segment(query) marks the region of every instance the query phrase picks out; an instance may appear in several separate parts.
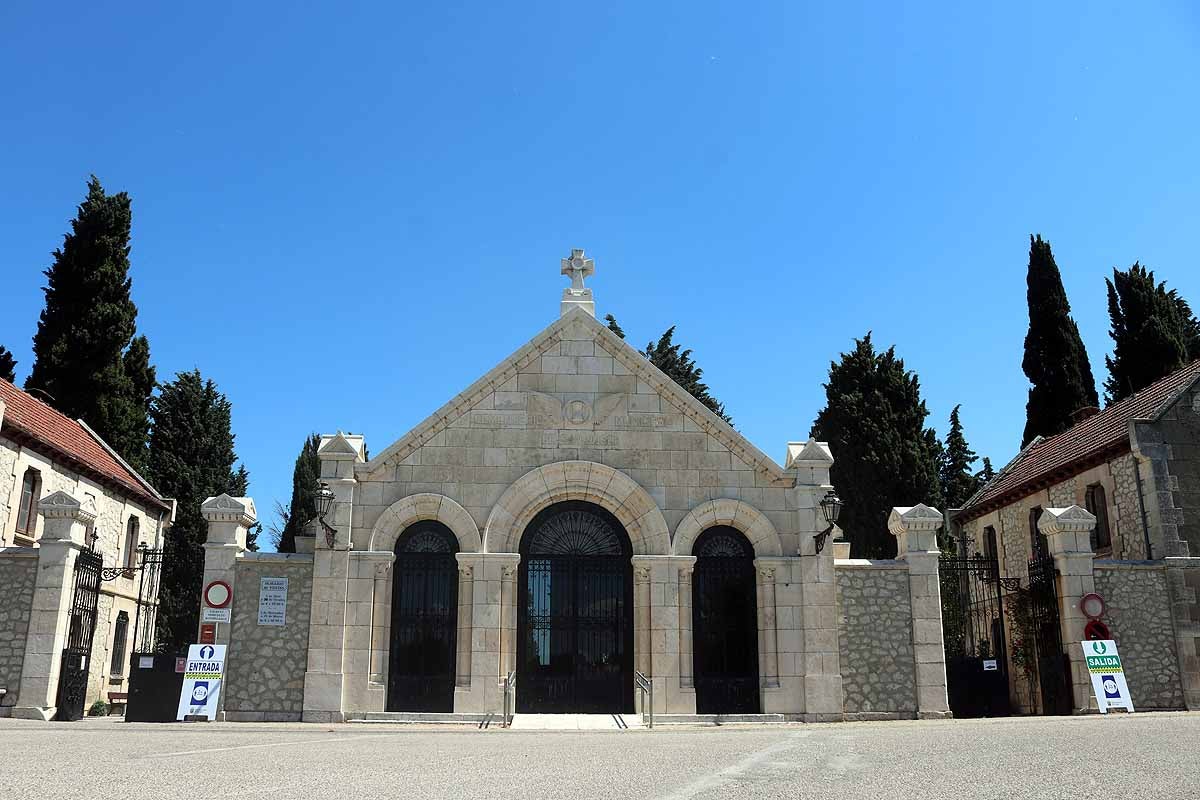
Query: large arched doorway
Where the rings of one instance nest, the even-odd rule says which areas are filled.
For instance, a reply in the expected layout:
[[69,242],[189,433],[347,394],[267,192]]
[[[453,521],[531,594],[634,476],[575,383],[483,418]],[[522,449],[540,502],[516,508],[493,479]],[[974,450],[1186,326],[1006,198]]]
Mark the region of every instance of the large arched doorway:
[[631,546],[627,533],[613,515],[597,505],[581,501],[568,501],[549,506],[535,517],[522,535],[519,589],[517,711],[527,713],[625,713],[633,711],[633,613]]
[[760,711],[756,588],[753,547],[742,533],[730,526],[717,526],[704,531],[697,539],[692,550],[696,558],[693,586],[694,683],[696,691],[697,714],[756,713]]
[[455,556],[458,546],[454,533],[442,523],[430,520],[416,523],[405,530],[397,540],[393,574],[390,656],[386,710],[393,711],[448,712],[453,710],[458,603],[457,592],[458,576]]

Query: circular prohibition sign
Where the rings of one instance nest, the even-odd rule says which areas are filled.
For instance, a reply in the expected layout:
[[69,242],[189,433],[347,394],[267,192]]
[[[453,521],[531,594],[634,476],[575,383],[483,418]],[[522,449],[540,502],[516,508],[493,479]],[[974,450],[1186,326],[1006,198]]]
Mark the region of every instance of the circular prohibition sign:
[[216,580],[209,583],[204,589],[203,595],[206,606],[217,608],[224,608],[228,606],[232,598],[232,590],[229,584],[222,580]]

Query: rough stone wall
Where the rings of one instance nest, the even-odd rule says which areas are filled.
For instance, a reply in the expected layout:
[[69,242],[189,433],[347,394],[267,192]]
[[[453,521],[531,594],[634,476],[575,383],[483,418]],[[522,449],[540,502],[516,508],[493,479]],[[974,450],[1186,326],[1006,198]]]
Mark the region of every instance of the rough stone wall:
[[1073,477],[1049,487],[1048,492],[1049,502],[1048,507],[1065,507],[1078,503],[1077,496],[1081,496],[1081,491],[1078,487],[1079,481],[1077,477]]
[[838,566],[836,570],[837,600],[840,628],[839,643],[844,697],[843,706],[848,718],[870,718],[877,715],[911,717],[916,713],[916,681],[909,588],[908,569],[898,562],[877,562],[871,566]]
[[792,506],[794,478],[774,478],[739,457],[674,404],[679,401],[634,376],[607,348],[612,345],[575,330],[526,363],[519,370],[403,459],[381,465],[370,474],[358,472],[353,523],[353,547],[364,550],[372,528],[387,507],[405,496],[425,492],[447,495],[466,508],[482,532],[491,509],[510,486],[535,467],[566,460],[588,460],[621,470],[648,492],[662,512],[671,531],[693,507],[713,498],[744,500],[767,516],[781,536],[784,554],[797,553],[796,514]]
[[1134,455],[1128,454],[1108,462],[1114,488],[1109,500],[1115,508],[1110,520],[1113,537],[1113,557],[1125,560],[1146,559],[1145,537],[1143,531],[1142,509],[1137,486],[1137,464]]
[[1000,508],[999,515],[1000,526],[997,537],[1003,542],[1003,561],[1005,574],[1012,576],[1026,575],[1028,571],[1028,560],[1031,556],[1031,551],[1028,527],[1028,507],[1021,503]]
[[23,662],[38,562],[35,551],[30,548],[12,548],[7,551],[0,551],[0,586],[3,592],[3,600],[0,604],[0,685],[8,688],[9,694],[0,700],[0,715],[6,714],[3,708],[14,706],[17,702],[23,666]]
[[1173,552],[1166,555],[1185,555],[1200,556],[1200,388],[1193,387],[1183,393],[1155,426],[1166,444],[1168,477],[1166,489],[1170,492],[1174,513],[1163,516],[1163,523],[1174,525],[1177,538],[1187,544],[1187,552]]
[[[238,720],[291,721],[300,719],[303,707],[304,677],[307,666],[313,564],[311,556],[264,554],[256,557],[248,555],[237,564],[232,615],[232,626],[227,668],[228,680],[223,692],[226,713]],[[288,577],[287,606],[284,626],[258,626],[258,603],[261,577]]]
[[0,437],[0,546],[6,543],[11,543],[10,521],[15,525],[11,515],[11,504],[19,501],[19,497],[13,498],[16,487],[16,466],[17,462],[16,445],[6,438]]
[[[1164,568],[1096,562],[1094,573],[1096,590],[1105,599],[1107,606],[1106,621],[1120,650],[1134,705],[1139,709],[1180,709],[1184,707],[1174,629],[1171,616],[1172,606]],[[1067,643],[1072,647],[1078,647],[1078,643]]]
[[101,593],[98,599],[96,621],[88,667],[88,684],[85,699],[85,712],[90,705],[98,699],[107,701],[107,675],[110,665],[109,650],[113,619],[115,615],[113,595]]

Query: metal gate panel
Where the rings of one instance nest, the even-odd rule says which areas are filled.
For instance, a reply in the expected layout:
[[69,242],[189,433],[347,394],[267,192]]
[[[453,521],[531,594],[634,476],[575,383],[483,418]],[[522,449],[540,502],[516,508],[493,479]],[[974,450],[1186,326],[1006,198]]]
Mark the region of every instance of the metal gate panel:
[[1002,583],[997,559],[979,554],[967,557],[965,545],[960,544],[960,555],[943,556],[939,561],[939,571],[948,691],[950,708],[956,718],[1008,716],[1011,712],[1009,685],[1009,669],[1005,640]]
[[720,526],[706,530],[697,540],[692,552],[697,556],[693,582],[693,604],[694,682],[698,714],[759,713],[760,707],[756,586],[752,547],[736,529]]
[[83,717],[92,646],[97,619],[97,612],[103,557],[93,549],[79,550],[74,567],[74,582],[67,642],[61,657],[55,720],[74,721]]
[[632,572],[628,539],[617,521],[600,508],[581,501],[554,505],[537,515],[523,537],[518,604],[522,611],[518,625],[518,676],[517,711],[525,713],[627,713],[632,711],[633,673],[632,622]]
[[398,540],[393,571],[392,611],[388,687],[386,709],[390,711],[449,712],[453,710],[458,604],[458,569],[454,555],[458,541],[445,526],[435,522],[421,522],[411,527]]
[[1057,573],[1052,556],[1031,559],[1028,564],[1030,613],[1033,629],[1031,637],[1036,648],[1037,685],[1041,698],[1041,713],[1048,715],[1068,715],[1072,713],[1073,703],[1068,657],[1063,651],[1057,587]]

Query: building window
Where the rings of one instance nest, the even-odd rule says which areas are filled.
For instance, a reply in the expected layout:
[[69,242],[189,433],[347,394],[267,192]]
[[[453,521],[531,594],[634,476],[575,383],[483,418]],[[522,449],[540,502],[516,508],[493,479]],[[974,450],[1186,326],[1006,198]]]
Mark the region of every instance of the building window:
[[129,620],[128,615],[124,610],[118,613],[114,631],[110,671],[110,676],[124,676],[125,650]]
[[123,564],[127,570],[133,570],[136,566],[136,562],[137,550],[139,542],[139,521],[137,517],[133,516],[128,519],[124,553],[124,559]]
[[1102,485],[1098,483],[1087,486],[1085,494],[1085,508],[1096,517],[1096,523],[1091,533],[1091,545],[1094,553],[1111,553],[1112,547],[1106,493]]
[[1029,516],[1029,521],[1031,548],[1031,560],[1043,560],[1049,557],[1049,550],[1046,538],[1038,529],[1038,522],[1042,513],[1042,509],[1039,505],[1030,509]]
[[37,518],[37,505],[40,498],[41,483],[39,471],[30,468],[25,471],[22,483],[21,495],[16,522],[16,532],[32,539],[35,535]]
[[998,559],[998,549],[996,532],[994,526],[986,526],[984,530],[983,545],[983,554],[987,559],[994,560]]

